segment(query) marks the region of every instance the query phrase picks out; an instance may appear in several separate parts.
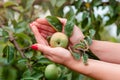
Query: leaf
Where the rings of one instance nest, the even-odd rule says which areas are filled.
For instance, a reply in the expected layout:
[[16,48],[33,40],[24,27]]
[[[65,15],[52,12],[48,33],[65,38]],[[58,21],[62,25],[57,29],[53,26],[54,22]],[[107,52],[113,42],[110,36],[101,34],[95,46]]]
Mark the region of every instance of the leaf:
[[62,32],[62,24],[59,20],[59,19],[54,16],[48,16],[45,18],[49,21],[48,22],[56,31],[61,32]]
[[28,10],[32,7],[32,3],[33,4],[35,0],[27,0],[26,6],[26,10]]
[[22,21],[18,23],[15,21],[13,21],[15,32],[16,33],[20,33],[26,30],[26,29],[28,25],[29,24],[25,21]]
[[91,29],[89,30],[90,38],[92,38],[95,34],[95,30]]
[[24,63],[28,61],[29,60],[25,58],[21,58],[23,59],[18,60],[18,63]]
[[67,0],[57,0],[56,5],[57,7],[61,7],[66,1]]
[[57,0],[50,0],[50,2],[54,8],[55,4],[56,5]]
[[23,74],[22,76],[23,78],[30,77],[32,73],[31,72],[28,68]]
[[38,63],[43,64],[48,64],[52,63],[49,59],[42,57],[44,58],[40,57],[42,58],[38,60]]
[[8,1],[4,3],[4,7],[15,6],[17,6],[17,3],[10,1]]
[[82,0],[79,0],[75,2],[75,6],[77,9],[80,8],[83,2]]
[[113,16],[113,17],[109,19],[106,23],[106,26],[111,24],[115,22],[118,16]]
[[81,42],[73,46],[74,49],[85,49],[86,46],[85,43]]
[[69,37],[71,36],[73,31],[74,25],[74,17],[70,20],[68,20],[65,26],[64,30],[66,35]]
[[15,36],[21,38],[25,41],[29,42],[29,44],[32,44],[32,42],[30,38],[27,34],[23,33],[19,33],[15,34]]
[[66,15],[66,17],[68,20],[72,20],[70,19],[74,18],[75,14],[73,8],[71,7],[69,7],[70,10],[69,11]]
[[5,48],[3,50],[3,56],[5,56],[6,57],[7,56],[8,63],[9,62],[13,61],[14,57],[14,54],[15,50],[13,46],[10,46],[9,45],[5,46]]
[[117,24],[116,22],[117,28],[117,35],[119,35],[120,33],[120,25],[119,20]]
[[88,59],[88,55],[85,53],[83,53],[82,58],[82,59],[85,65],[86,64],[87,64]]
[[88,22],[88,18],[85,18],[82,22],[81,24],[83,29],[84,28],[87,26]]
[[2,66],[3,68],[2,72],[2,76],[0,75],[1,76],[0,80],[17,80],[17,71],[14,67],[8,66]]
[[86,19],[87,18],[88,18],[89,13],[85,11],[84,11],[82,16],[82,20]]
[[28,77],[21,79],[22,80],[39,80],[39,79],[32,77]]
[[15,17],[13,16],[15,16],[14,13],[15,15],[14,11],[8,8],[6,8],[5,11],[5,15],[8,21],[9,20],[14,20]]
[[88,43],[90,46],[92,43],[92,38],[91,40],[90,36],[86,36],[85,39]]
[[81,53],[78,53],[72,52],[73,57],[77,60],[80,60],[81,55],[79,54]]

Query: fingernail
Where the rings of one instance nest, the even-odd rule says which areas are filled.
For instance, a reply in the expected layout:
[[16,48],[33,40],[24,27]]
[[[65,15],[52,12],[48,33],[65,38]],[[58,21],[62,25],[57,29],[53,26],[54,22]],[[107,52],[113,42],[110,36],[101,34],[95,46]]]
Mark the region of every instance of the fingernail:
[[31,48],[34,50],[38,50],[38,47],[36,45],[32,45]]

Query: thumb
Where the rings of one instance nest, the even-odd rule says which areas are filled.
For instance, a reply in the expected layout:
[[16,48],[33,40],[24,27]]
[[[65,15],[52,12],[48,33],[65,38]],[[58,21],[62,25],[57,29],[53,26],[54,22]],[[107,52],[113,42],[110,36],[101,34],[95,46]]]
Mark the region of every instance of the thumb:
[[50,52],[51,50],[52,52],[52,48],[48,46],[40,44],[34,44],[30,47],[34,50],[38,50],[42,52],[44,53],[42,54],[49,54]]

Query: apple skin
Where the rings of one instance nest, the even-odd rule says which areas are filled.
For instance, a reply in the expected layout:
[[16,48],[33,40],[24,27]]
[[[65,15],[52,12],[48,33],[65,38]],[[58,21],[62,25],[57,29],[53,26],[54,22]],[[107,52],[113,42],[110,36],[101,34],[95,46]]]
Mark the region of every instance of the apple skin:
[[61,47],[66,48],[68,45],[68,38],[64,33],[60,32],[57,32],[53,34],[50,40],[50,46],[53,47]]

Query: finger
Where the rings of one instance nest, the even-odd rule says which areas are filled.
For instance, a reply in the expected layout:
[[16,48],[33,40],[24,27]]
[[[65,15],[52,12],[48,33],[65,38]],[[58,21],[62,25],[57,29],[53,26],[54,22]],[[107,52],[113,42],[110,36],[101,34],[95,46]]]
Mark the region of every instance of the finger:
[[51,36],[53,33],[47,31],[41,30],[39,28],[39,32],[48,36]]
[[35,44],[31,46],[32,49],[41,51],[41,53],[42,51],[44,55],[50,55],[52,52],[51,53],[52,49],[52,48],[48,46],[41,44]]
[[36,19],[36,23],[37,22],[40,24],[46,25],[50,26],[46,18],[40,18]]
[[45,45],[48,45],[47,41],[42,37],[37,28],[37,27],[32,24],[30,24],[30,28],[31,28],[33,33],[34,33],[35,38],[37,42]]
[[55,32],[55,30],[49,25],[47,25],[41,24],[37,22],[33,22],[34,26],[35,25],[40,29],[51,32]]
[[45,57],[52,61],[54,61],[53,57],[49,55],[44,55]]

